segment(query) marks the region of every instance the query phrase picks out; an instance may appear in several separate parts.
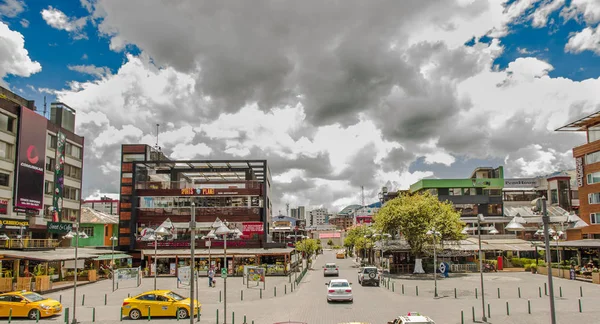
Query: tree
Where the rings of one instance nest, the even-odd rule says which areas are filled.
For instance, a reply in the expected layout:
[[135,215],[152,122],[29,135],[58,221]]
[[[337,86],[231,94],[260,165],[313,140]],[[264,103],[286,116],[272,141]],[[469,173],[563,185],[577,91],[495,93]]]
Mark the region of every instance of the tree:
[[371,236],[373,233],[372,229],[365,225],[361,225],[363,224],[351,227],[346,234],[346,238],[344,240],[344,245],[350,253],[354,249],[357,251],[363,251],[373,246],[373,240]]
[[327,243],[328,246],[332,246],[333,244],[333,243],[332,239],[329,239]]
[[378,230],[388,233],[392,233],[399,231],[410,247],[413,254],[416,258],[415,263],[415,273],[422,273],[421,258],[425,249],[431,245],[431,236],[426,233],[433,228],[442,236],[437,238],[439,243],[445,240],[459,240],[464,238],[464,235],[460,233],[466,224],[460,220],[460,212],[457,212],[454,207],[450,202],[440,202],[437,197],[426,192],[421,194],[405,195],[400,196],[386,203],[378,212],[374,217],[374,225]]
[[302,252],[304,252],[306,256],[309,261],[310,264],[311,262],[311,256],[319,249],[319,245],[318,245],[316,240],[308,238],[300,241],[296,243],[296,250]]

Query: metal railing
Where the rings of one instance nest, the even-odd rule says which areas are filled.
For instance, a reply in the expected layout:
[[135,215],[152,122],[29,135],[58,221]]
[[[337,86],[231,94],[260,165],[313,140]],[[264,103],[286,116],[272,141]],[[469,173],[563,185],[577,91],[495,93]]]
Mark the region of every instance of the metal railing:
[[[216,216],[220,217],[235,216],[256,216],[260,215],[260,208],[256,207],[195,207],[195,214],[197,219],[204,216]],[[191,216],[191,207],[183,207],[147,208],[139,208],[138,215],[141,216]]]
[[12,239],[4,240],[0,241],[0,248],[9,249],[52,249],[56,248],[59,244],[59,240],[49,239],[30,239],[24,238],[26,239]]
[[227,189],[261,189],[263,183],[260,181],[253,181],[239,180],[231,179],[233,180],[217,181],[196,181],[192,182],[172,181],[136,181],[135,186],[136,189],[150,189],[155,190],[174,189],[197,188]]

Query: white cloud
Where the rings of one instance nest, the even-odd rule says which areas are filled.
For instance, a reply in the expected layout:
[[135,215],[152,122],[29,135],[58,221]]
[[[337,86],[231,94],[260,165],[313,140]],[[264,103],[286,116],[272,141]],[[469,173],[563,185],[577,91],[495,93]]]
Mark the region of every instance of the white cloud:
[[0,17],[5,16],[3,17],[13,18],[17,16],[24,11],[26,6],[23,0],[4,0],[4,2],[0,4]]
[[25,43],[23,35],[18,32],[10,30],[7,24],[0,21],[0,81],[9,74],[24,77],[28,77],[33,74],[40,72],[42,68],[40,63],[31,60],[29,53],[25,48]]
[[425,158],[424,162],[427,164],[436,164],[434,163],[442,164],[447,166],[451,166],[456,160],[453,156],[445,152],[437,152],[433,153],[429,153],[425,154]]
[[21,18],[20,23],[23,28],[28,28],[30,23],[27,19],[22,19]]
[[173,146],[173,152],[170,156],[170,158],[180,160],[190,160],[197,159],[203,157],[208,157],[212,153],[212,149],[204,143],[194,144],[185,144],[181,143]]
[[94,76],[98,78],[102,78],[111,75],[111,70],[107,67],[96,67],[96,66],[92,64],[93,65],[68,65],[68,69],[74,71],[76,71],[80,73],[87,74]]
[[71,34],[74,39],[87,39],[87,36],[83,30],[87,23],[87,17],[78,18],[78,19],[68,17],[66,14],[59,10],[50,6],[46,9],[43,9],[41,12],[42,17],[47,24],[55,29],[62,30],[66,31]]
[[99,200],[104,197],[107,197],[111,199],[115,199],[118,200],[120,195],[119,194],[111,193],[104,193],[99,191],[95,191],[95,192],[86,197],[85,200]]
[[595,27],[597,28],[587,27],[581,31],[576,33],[569,38],[568,42],[565,47],[565,52],[579,53],[588,50],[600,55],[600,25]]
[[547,26],[549,16],[561,8],[565,4],[565,0],[547,0],[539,6],[537,10],[530,15],[530,17],[532,20],[532,26],[539,28]]
[[575,19],[579,20],[581,16],[588,25],[592,25],[600,22],[600,2],[596,0],[571,0],[570,6],[562,10],[561,15],[563,17],[567,20],[571,19]]

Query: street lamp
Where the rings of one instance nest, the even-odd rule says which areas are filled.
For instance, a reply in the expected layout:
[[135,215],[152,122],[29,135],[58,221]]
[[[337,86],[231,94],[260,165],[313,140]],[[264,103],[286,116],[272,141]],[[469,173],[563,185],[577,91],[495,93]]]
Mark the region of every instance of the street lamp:
[[[535,201],[536,207],[541,207],[542,213],[542,217],[544,229],[544,237],[546,253],[547,257],[551,255],[550,246],[550,233],[551,229],[549,227],[549,216],[547,212],[546,199],[543,195],[542,197],[536,199]],[[550,305],[551,324],[556,324],[555,307],[553,284],[552,274],[551,267],[551,258],[548,261],[549,268],[548,275],[548,282]]]
[[431,229],[425,234],[430,235],[434,236],[433,237],[434,260],[434,298],[438,298],[437,281],[437,256],[436,249],[437,239],[436,239],[438,235],[441,235],[441,233],[436,231],[435,229]]
[[73,224],[73,228],[75,232],[71,231],[64,236],[63,238],[71,239],[75,236],[75,260],[74,283],[74,288],[73,315],[73,319],[72,324],[77,324],[76,313],[76,307],[77,303],[76,299],[77,293],[77,285],[78,269],[77,265],[78,261],[78,251],[79,237],[88,238],[87,234],[83,232],[79,232],[79,224],[80,218],[79,220],[79,216],[77,222]]
[[112,273],[112,290],[114,293],[115,289],[115,284],[114,257],[115,243],[118,239],[117,237],[113,236],[112,235],[110,239],[112,248],[111,261],[111,268],[110,266]]
[[481,286],[482,304],[482,321],[486,323],[487,319],[485,313],[485,294],[484,290],[483,269],[483,255],[481,241],[481,222],[485,220],[483,214],[478,214],[477,217],[478,240],[479,257],[480,279]]
[[226,286],[227,278],[227,237],[231,232],[227,225],[226,226],[227,222],[225,221],[215,230],[215,234],[223,236],[224,242],[224,270],[225,268],[224,285],[223,289],[224,295],[224,312],[223,317],[224,319],[223,324],[227,324],[227,290]]
[[159,227],[159,228],[155,230],[153,234],[148,237],[145,241],[154,241],[155,252],[154,255],[154,290],[158,289],[157,288],[157,274],[158,270],[157,265],[157,244],[158,240],[164,238],[162,237],[167,236],[171,234],[169,230],[168,230],[162,226]]
[[[191,219],[189,224],[191,232],[190,245],[191,249],[191,264],[190,287],[190,315],[189,313],[190,320],[190,324],[194,324],[194,310],[195,306],[194,293],[194,282],[196,274],[195,269],[195,238],[196,240],[195,233],[196,228],[195,211],[195,203],[191,202]],[[197,315],[200,316],[200,314]]]

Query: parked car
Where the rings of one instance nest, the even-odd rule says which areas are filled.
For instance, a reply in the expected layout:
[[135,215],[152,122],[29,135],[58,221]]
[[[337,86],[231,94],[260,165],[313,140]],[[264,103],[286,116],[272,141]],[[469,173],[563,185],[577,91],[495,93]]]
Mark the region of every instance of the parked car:
[[368,284],[370,285],[374,285],[379,286],[380,284],[380,275],[378,271],[377,267],[371,266],[366,266],[360,268],[358,276],[358,281],[361,286],[364,286]]
[[[148,316],[149,311],[151,316],[155,316],[176,317],[181,319],[186,318],[191,314],[189,308],[190,302],[190,298],[186,298],[169,290],[152,290],[133,297],[124,299],[122,306],[122,316],[127,316],[131,319],[136,320]],[[201,312],[201,305],[198,301],[194,301],[195,306],[193,312],[194,316]]]
[[11,317],[25,317],[32,320],[36,320],[39,312],[39,318],[44,318],[60,314],[62,311],[62,304],[58,301],[42,296],[34,292],[26,291],[16,291],[0,294],[0,317],[9,317],[10,309],[12,309]]
[[388,321],[388,324],[409,324],[407,323],[414,324],[435,324],[435,322],[430,318],[426,316],[420,315],[419,313],[411,312],[412,313],[408,313],[408,315],[404,316],[400,316],[395,319],[392,321]]
[[324,267],[323,268],[324,272],[323,273],[325,277],[328,276],[339,276],[339,269],[335,263],[326,263]]
[[351,284],[348,280],[344,279],[334,279],[329,282],[324,284],[327,286],[327,302],[338,301],[344,301],[353,302],[353,297]]

